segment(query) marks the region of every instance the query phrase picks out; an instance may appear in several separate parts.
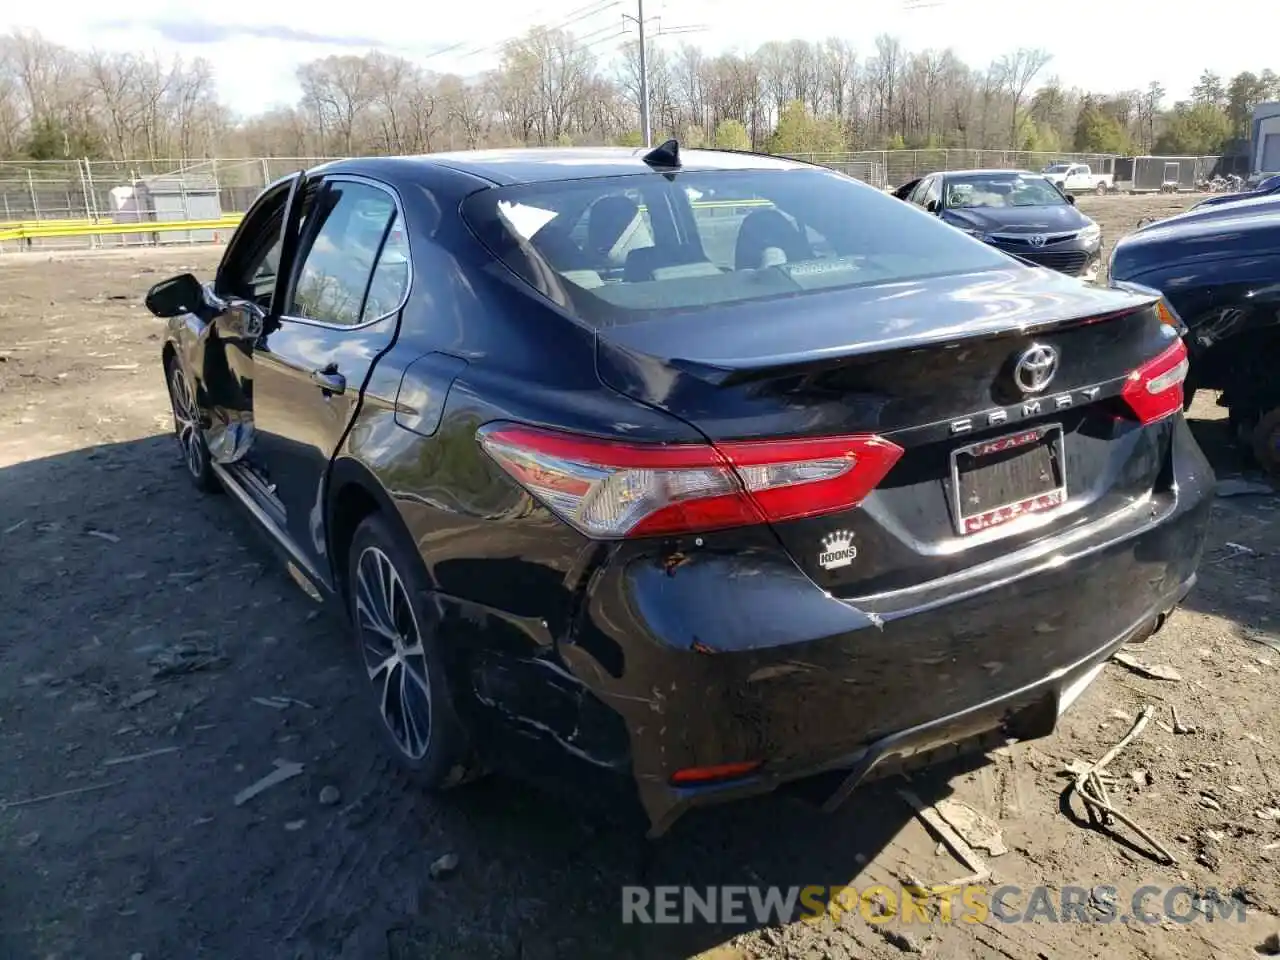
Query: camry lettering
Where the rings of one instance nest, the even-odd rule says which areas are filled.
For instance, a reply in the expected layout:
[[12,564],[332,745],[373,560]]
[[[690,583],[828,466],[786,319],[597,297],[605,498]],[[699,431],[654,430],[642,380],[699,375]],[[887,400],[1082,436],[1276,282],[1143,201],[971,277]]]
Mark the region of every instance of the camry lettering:
[[1044,398],[1029,400],[1011,408],[998,408],[968,417],[960,418],[949,423],[949,430],[953,436],[1003,424],[1009,421],[1011,415],[1021,418],[1036,416],[1048,410],[1063,410],[1081,403],[1093,402],[1099,395],[1102,388],[1095,386]]

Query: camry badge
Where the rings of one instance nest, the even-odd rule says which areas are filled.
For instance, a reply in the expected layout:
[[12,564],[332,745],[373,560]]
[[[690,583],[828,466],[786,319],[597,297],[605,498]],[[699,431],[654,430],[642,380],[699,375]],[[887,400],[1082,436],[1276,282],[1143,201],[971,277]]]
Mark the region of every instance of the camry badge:
[[1020,390],[1024,393],[1037,393],[1045,389],[1052,381],[1058,369],[1058,352],[1051,346],[1040,344],[1032,344],[1016,360],[1013,372],[1013,379]]

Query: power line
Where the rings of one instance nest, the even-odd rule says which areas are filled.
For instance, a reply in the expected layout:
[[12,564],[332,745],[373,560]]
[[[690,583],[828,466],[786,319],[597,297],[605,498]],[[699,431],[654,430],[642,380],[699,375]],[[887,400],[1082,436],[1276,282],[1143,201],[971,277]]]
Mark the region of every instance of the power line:
[[[622,0],[594,0],[596,1],[569,12],[558,22],[546,27],[550,31],[563,30],[570,26],[593,18],[620,4]],[[478,46],[459,55],[459,59],[464,60],[501,51],[509,44],[525,34],[521,33],[510,36],[494,44]],[[530,27],[544,26],[535,22]]]

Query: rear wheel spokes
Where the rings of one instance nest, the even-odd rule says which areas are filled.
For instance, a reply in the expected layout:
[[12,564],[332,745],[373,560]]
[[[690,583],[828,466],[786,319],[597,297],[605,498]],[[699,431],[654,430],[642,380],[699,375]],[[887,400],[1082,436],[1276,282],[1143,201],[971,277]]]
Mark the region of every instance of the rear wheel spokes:
[[357,565],[355,610],[362,655],[368,678],[374,688],[382,718],[400,749],[411,759],[418,760],[426,754],[430,741],[431,696],[428,671],[422,639],[408,592],[388,556],[377,547],[368,547],[362,553]]

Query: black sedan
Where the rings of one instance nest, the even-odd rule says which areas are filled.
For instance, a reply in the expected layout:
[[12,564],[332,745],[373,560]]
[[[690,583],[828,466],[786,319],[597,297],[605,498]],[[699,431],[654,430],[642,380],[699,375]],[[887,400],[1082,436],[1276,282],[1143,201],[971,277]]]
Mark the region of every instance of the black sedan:
[[1090,280],[1095,279],[1101,262],[1101,231],[1099,225],[1075,208],[1075,197],[1063,193],[1043,175],[1014,170],[938,172],[907,183],[893,192],[898,198],[916,204],[955,227],[1002,250],[1039,265]]
[[829,809],[865,778],[962,748],[1046,735],[1119,645],[1154,631],[1192,586],[1205,535],[1211,472],[1181,416],[1185,350],[1157,295],[1091,286],[1017,261],[872,188],[820,167],[765,156],[681,150],[673,141],[647,154],[623,149],[518,150],[337,161],[272,184],[249,210],[208,286],[185,274],[152,287],[147,306],[168,322],[163,354],[178,439],[195,486],[230,491],[278,546],[299,585],[349,619],[367,699],[393,757],[431,789],[498,768],[587,795],[638,799],[657,835],[690,807],[755,794],[816,773],[835,773]]

